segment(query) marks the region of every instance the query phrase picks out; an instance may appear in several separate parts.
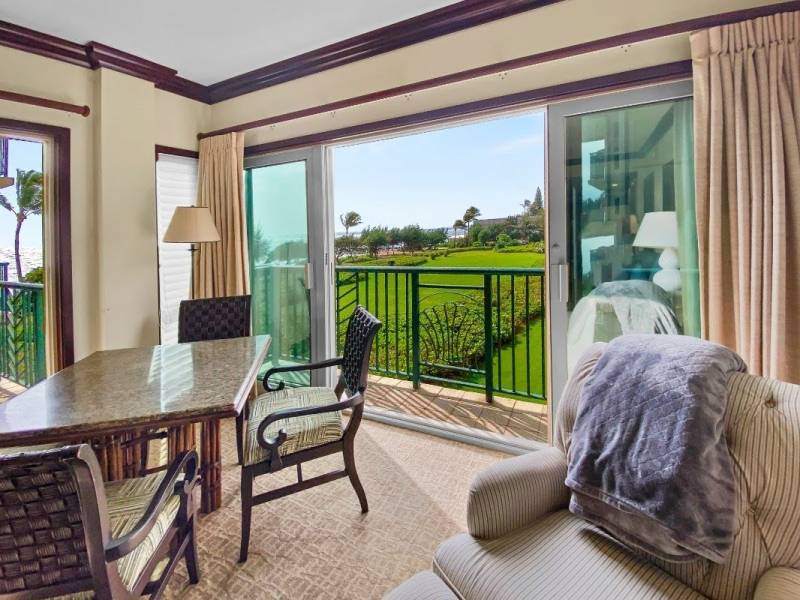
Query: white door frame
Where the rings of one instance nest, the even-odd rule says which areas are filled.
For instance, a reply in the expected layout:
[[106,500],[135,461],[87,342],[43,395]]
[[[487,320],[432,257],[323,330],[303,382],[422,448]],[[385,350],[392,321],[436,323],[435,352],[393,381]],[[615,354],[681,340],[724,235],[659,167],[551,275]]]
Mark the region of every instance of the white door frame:
[[[322,147],[316,146],[296,150],[246,157],[244,163],[245,169],[255,168],[304,161],[306,165],[306,188],[309,263],[308,272],[310,287],[310,314],[311,358],[312,362],[334,356],[335,341],[331,334],[334,309],[332,287],[331,249],[333,244],[332,233],[332,207],[328,197],[327,171],[326,166],[327,154]],[[330,370],[311,371],[311,384],[317,386],[328,386],[331,382],[332,374]]]
[[547,113],[547,223],[549,292],[548,296],[549,312],[550,402],[551,422],[556,413],[559,401],[567,380],[567,335],[568,318],[567,307],[570,292],[569,273],[571,259],[568,234],[569,205],[566,193],[565,147],[566,143],[565,121],[567,117],[693,96],[692,80],[683,80],[605,94],[582,99],[566,101],[549,105]]

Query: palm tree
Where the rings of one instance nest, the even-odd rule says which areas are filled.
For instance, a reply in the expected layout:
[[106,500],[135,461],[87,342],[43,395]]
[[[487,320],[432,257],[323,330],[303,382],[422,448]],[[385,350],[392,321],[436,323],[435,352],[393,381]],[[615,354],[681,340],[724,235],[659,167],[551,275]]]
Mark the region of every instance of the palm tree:
[[340,215],[340,221],[345,229],[345,235],[349,237],[349,229],[357,226],[361,224],[362,220],[361,216],[357,212],[353,211],[348,212]]
[[458,236],[458,232],[459,230],[463,230],[465,226],[463,220],[459,219],[457,219],[453,224],[454,236],[456,237]]
[[25,170],[17,169],[17,176],[15,181],[16,189],[16,208],[5,195],[0,194],[0,206],[13,213],[16,219],[16,224],[14,246],[17,275],[18,280],[21,281],[23,276],[21,264],[19,241],[21,228],[28,216],[41,214],[43,202],[43,177],[41,172],[34,170]]
[[470,206],[465,212],[463,219],[464,224],[466,225],[467,231],[466,235],[469,236],[470,225],[475,221],[477,217],[481,215],[480,210],[474,206]]

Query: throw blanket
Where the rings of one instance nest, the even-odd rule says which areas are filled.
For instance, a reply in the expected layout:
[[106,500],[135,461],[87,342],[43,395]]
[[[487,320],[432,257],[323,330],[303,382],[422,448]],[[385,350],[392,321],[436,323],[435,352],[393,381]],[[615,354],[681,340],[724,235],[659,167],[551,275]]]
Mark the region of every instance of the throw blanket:
[[736,521],[735,486],[732,463],[724,433],[724,415],[727,402],[727,381],[731,372],[747,370],[740,356],[719,345],[686,336],[628,335],[610,341],[583,389],[571,441],[567,485],[573,492],[569,510],[600,526],[623,543],[668,561],[690,561],[703,557],[718,563],[724,562],[732,547]]

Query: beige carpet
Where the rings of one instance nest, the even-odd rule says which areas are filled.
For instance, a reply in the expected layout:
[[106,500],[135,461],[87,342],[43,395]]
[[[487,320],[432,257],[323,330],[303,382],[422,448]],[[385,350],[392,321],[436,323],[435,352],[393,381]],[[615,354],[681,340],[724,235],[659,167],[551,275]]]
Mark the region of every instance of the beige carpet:
[[[417,571],[429,568],[433,551],[441,541],[466,528],[465,513],[469,481],[478,470],[506,456],[499,453],[364,420],[356,439],[356,459],[370,505],[370,513],[361,515],[356,496],[346,478],[254,508],[249,562],[244,565],[237,564],[240,534],[239,470],[235,463],[234,430],[230,422],[223,429],[224,455],[224,508],[202,519],[199,526],[201,581],[197,586],[188,585],[183,564],[175,571],[166,598],[197,599],[377,599]],[[275,475],[263,475],[255,493],[294,481],[294,468]],[[330,457],[308,464],[303,473],[307,477],[341,465],[341,457]]]

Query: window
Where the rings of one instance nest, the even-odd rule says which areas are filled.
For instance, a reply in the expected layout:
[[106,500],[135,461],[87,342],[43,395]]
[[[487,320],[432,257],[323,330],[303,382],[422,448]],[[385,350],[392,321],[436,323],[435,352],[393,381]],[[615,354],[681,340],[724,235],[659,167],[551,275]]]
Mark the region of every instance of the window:
[[159,153],[156,165],[156,179],[159,281],[160,335],[162,344],[174,343],[178,342],[178,314],[180,302],[190,297],[191,275],[191,255],[189,244],[165,243],[162,240],[176,207],[194,205],[197,194],[197,159]]

